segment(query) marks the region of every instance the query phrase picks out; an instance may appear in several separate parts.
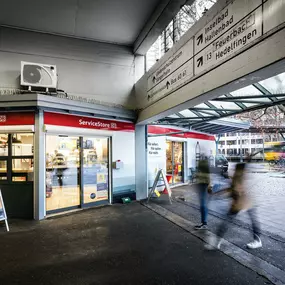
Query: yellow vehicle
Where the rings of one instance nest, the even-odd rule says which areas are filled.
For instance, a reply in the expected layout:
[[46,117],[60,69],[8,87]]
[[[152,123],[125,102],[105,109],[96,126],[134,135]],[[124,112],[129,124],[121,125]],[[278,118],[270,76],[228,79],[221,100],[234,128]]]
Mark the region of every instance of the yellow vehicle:
[[264,146],[264,150],[265,160],[270,161],[281,160],[279,159],[285,158],[285,141],[281,141],[283,142],[265,142]]

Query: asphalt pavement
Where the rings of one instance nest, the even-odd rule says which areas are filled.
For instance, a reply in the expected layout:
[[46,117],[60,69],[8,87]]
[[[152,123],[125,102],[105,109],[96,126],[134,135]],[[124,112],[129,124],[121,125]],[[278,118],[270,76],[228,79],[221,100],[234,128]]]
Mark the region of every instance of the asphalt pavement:
[[204,247],[205,243],[180,227],[136,202],[126,205],[116,205],[81,211],[73,214],[37,222],[33,221],[10,221],[10,233],[4,232],[4,228],[0,228],[1,250],[0,284],[18,285],[25,284],[59,284],[63,285],[82,284],[161,284],[257,284],[271,284],[268,280],[219,251],[211,252],[205,251]]

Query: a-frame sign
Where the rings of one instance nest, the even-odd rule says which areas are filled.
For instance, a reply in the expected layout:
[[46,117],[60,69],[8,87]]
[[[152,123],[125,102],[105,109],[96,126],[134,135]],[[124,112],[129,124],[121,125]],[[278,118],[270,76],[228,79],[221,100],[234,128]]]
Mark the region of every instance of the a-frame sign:
[[1,189],[0,192],[0,221],[4,221],[3,220],[5,221],[7,231],[9,231],[8,220],[7,222],[7,217],[6,213],[3,199]]
[[154,193],[155,193],[158,198],[160,195],[160,193],[156,189],[158,186],[158,183],[161,181],[165,182],[163,183],[165,184],[159,185],[160,186],[164,185],[169,199],[170,204],[172,204],[172,192],[166,177],[164,172],[161,168],[157,173],[157,174],[150,192],[149,193],[147,202],[149,202],[149,201]]

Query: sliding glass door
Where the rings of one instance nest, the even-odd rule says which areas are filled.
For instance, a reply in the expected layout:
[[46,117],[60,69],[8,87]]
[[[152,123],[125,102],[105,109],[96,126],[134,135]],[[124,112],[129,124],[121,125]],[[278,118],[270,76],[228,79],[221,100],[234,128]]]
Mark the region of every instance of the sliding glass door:
[[109,138],[93,137],[62,136],[56,135],[46,135],[46,210],[48,214],[65,210],[70,210],[75,208],[86,207],[104,202],[108,202],[109,198]]
[[109,183],[109,146],[109,138],[85,138],[84,136],[83,141],[83,203],[88,204],[100,201],[108,201]]
[[183,166],[184,162],[183,155],[183,142],[169,141],[167,141],[166,160],[167,174],[170,184],[177,184],[182,183],[184,182],[183,171]]
[[46,211],[53,211],[61,209],[68,209],[75,208],[80,206],[80,162],[79,157],[80,151],[78,141],[79,143],[79,137],[67,137],[48,135],[46,139]]

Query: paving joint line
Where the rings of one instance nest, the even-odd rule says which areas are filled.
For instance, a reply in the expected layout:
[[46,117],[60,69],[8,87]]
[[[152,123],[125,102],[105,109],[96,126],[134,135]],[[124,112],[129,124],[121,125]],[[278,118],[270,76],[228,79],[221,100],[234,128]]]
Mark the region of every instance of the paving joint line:
[[[254,271],[260,275],[266,278],[274,284],[277,285],[285,285],[285,271],[282,270],[269,263],[258,257],[257,257],[224,239],[220,251],[237,261],[244,266]],[[203,232],[194,230],[194,224],[182,217],[172,212],[161,206],[151,203],[142,202],[141,204],[150,210],[154,212],[178,226],[201,240],[213,246],[213,240],[218,237],[212,232],[208,231],[206,237]]]

